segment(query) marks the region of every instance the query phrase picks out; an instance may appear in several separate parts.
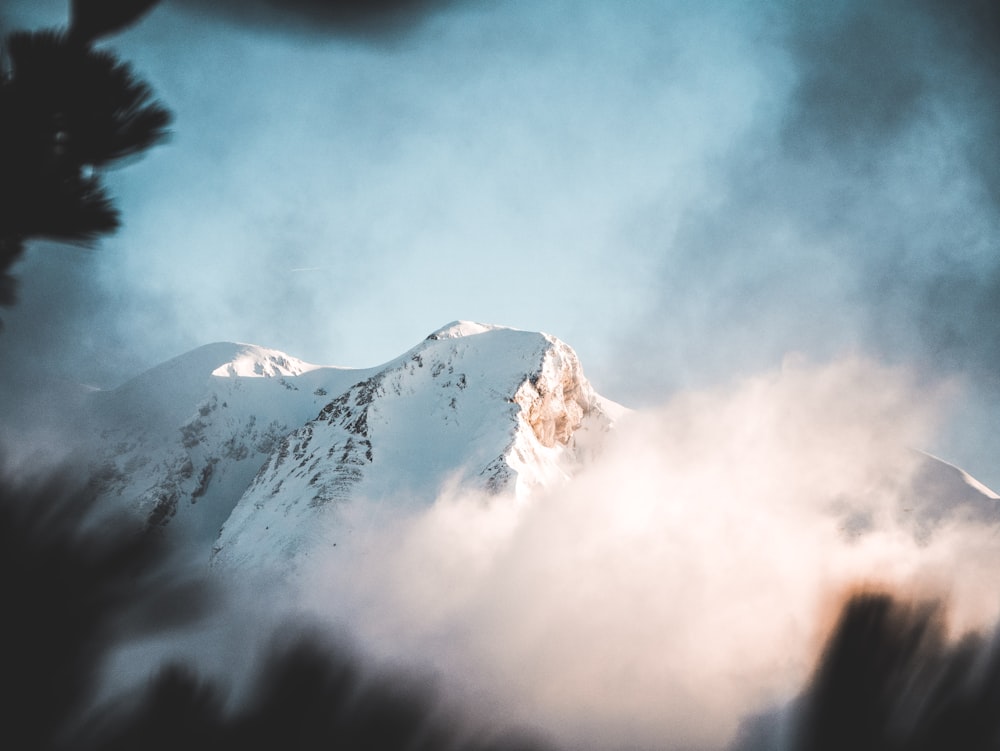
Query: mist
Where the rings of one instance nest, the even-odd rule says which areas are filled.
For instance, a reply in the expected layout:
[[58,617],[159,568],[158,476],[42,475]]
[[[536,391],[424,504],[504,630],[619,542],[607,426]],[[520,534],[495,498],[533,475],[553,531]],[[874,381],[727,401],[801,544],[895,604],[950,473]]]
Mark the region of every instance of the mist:
[[852,357],[818,365],[792,358],[780,369],[716,390],[684,392],[660,407],[622,418],[600,457],[563,486],[522,503],[447,488],[430,509],[410,517],[393,512],[393,499],[373,499],[344,510],[340,522],[353,529],[353,541],[311,558],[298,577],[303,606],[353,633],[362,647],[380,659],[415,661],[440,675],[445,694],[471,704],[475,715],[534,727],[568,748],[722,748],[733,741],[745,718],[789,703],[804,689],[841,605],[859,588],[892,592],[896,597],[947,601],[949,638],[991,626],[1000,613],[995,591],[1000,556],[992,501],[922,516],[916,480],[926,457],[910,448],[925,443],[956,394],[948,383],[926,384],[903,370]]
[[[291,571],[199,569],[158,528],[146,532],[93,506],[80,469],[37,471],[29,483],[30,464],[5,462],[1,527],[10,564],[5,643],[20,646],[3,683],[19,723],[10,732],[51,747],[124,748],[153,743],[240,748],[282,743],[372,742],[386,748],[812,749],[836,736],[873,747],[888,737],[901,748],[926,748],[926,731],[945,744],[987,732],[997,671],[990,633],[1000,614],[996,502],[982,496],[949,505],[927,505],[927,457],[911,447],[926,442],[957,397],[955,385],[856,357],[817,363],[791,357],[779,368],[720,388],[685,391],[659,407],[625,415],[607,437],[600,454],[562,485],[530,496],[481,495],[452,483],[422,512],[396,498],[358,499],[325,521],[354,529],[336,548],[316,548]],[[66,689],[55,703],[42,697],[53,674]]]
[[[465,318],[552,332],[574,346],[599,392],[639,410],[618,425],[601,458],[565,485],[520,505],[450,487],[424,513],[400,517],[383,498],[343,511],[366,534],[317,561],[287,604],[351,634],[362,660],[413,665],[434,674],[443,695],[488,727],[510,720],[569,747],[723,748],[735,740],[745,719],[782,711],[804,694],[843,604],[859,589],[945,602],[944,644],[996,622],[998,563],[992,509],[963,507],[926,515],[914,493],[928,450],[996,487],[1000,254],[999,12],[986,0],[870,4],[850,0],[819,9],[796,3],[569,3],[391,2],[363,14],[358,4],[254,3],[252,12],[187,0],[159,5],[143,23],[111,42],[176,114],[172,142],[108,178],[125,220],[121,232],[92,251],[34,243],[17,268],[21,298],[0,336],[2,431],[13,475],[53,465],[75,451],[68,421],[82,386],[108,388],[171,356],[214,340],[252,341],[315,362],[363,366],[385,361],[446,321]],[[210,654],[252,604],[218,603],[218,624],[186,642],[172,632],[143,652],[150,661]],[[1,29],[65,24],[65,4],[10,2],[0,11]],[[234,678],[165,673],[212,718],[225,692],[197,681]]]

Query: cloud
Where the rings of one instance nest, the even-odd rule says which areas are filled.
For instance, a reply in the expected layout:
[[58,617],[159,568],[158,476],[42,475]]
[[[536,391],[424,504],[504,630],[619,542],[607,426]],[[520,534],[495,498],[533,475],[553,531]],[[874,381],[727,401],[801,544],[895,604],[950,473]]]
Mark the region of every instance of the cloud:
[[922,98],[926,96],[928,84],[923,66],[914,65],[927,41],[918,33],[921,29],[906,22],[906,15],[891,7],[848,4],[847,10],[811,9],[796,19],[789,41],[790,50],[797,59],[800,77],[786,129],[789,138],[809,144],[815,139],[817,148],[864,148],[876,151],[918,115]]
[[827,170],[821,205],[812,204],[794,220],[863,249],[849,255],[861,282],[859,293],[872,312],[868,324],[881,351],[891,351],[899,338],[918,338],[921,358],[943,368],[974,373],[980,378],[995,371],[1000,333],[1000,194],[997,190],[1000,173],[1000,102],[991,93],[1000,83],[1000,15],[995,4],[973,0],[951,3],[930,1],[893,7],[854,3],[793,16],[788,46],[800,75],[780,132],[785,156],[793,166],[811,165],[811,175]]
[[1000,560],[993,523],[963,508],[915,519],[913,488],[925,460],[906,446],[924,442],[947,398],[947,387],[927,388],[904,372],[849,358],[820,367],[792,360],[780,371],[749,378],[730,388],[681,394],[662,407],[621,421],[599,459],[564,486],[521,504],[448,488],[430,510],[405,519],[392,515],[384,501],[342,510],[356,540],[310,562],[300,582],[305,605],[353,632],[361,646],[384,659],[415,660],[442,675],[443,688],[473,705],[474,716],[506,719],[538,728],[566,747],[719,748],[734,738],[742,718],[791,699],[804,685],[842,596],[861,582],[898,592],[949,598],[955,630],[989,624],[998,614],[990,592]]
[[818,8],[784,2],[766,17],[768,24],[750,28],[758,44],[741,58],[742,69],[756,68],[763,84],[746,127],[734,133],[715,159],[707,162],[700,199],[681,206],[654,197],[633,225],[622,226],[620,245],[655,261],[635,302],[633,325],[622,327],[611,361],[627,361],[640,351],[650,365],[641,369],[612,368],[594,373],[609,394],[631,393],[631,404],[656,403],[663,393],[699,384],[720,383],[776,365],[789,351],[824,358],[866,351],[886,362],[907,363],[929,377],[963,377],[968,383],[967,397],[981,409],[965,409],[965,419],[937,449],[995,484],[995,451],[989,448],[996,415],[983,407],[996,401],[1000,346],[1000,205],[996,200],[1000,107],[994,92],[1000,84],[996,5],[975,0],[953,4],[929,1],[888,6],[849,2]]
[[[1000,37],[1000,16],[994,4],[976,0],[947,3],[936,0],[926,1],[898,6],[877,6],[856,2],[842,3],[835,7],[809,8],[790,14],[786,43],[799,74],[784,127],[788,139],[836,151],[878,153],[919,121],[935,116],[935,108],[942,100],[958,104],[978,121],[977,128],[992,128],[1000,118],[1000,104],[993,97],[972,101],[992,88],[1000,74],[1000,57],[996,43]],[[976,132],[973,137],[981,141],[987,134]]]
[[[965,626],[990,624],[997,615],[986,593],[996,591],[996,532],[957,516],[934,530],[935,538],[916,546],[909,530],[880,519],[865,540],[844,541],[845,529],[825,493],[852,488],[873,469],[880,480],[899,481],[896,450],[871,456],[872,443],[910,435],[916,423],[891,426],[906,379],[856,363],[790,373],[749,383],[740,395],[699,394],[632,429],[604,460],[623,468],[623,451],[632,454],[633,477],[611,479],[610,464],[526,508],[459,493],[446,494],[425,514],[373,530],[365,543],[316,573],[306,600],[312,609],[287,616],[288,595],[240,572],[245,587],[193,575],[161,536],[141,536],[124,520],[95,517],[80,475],[68,469],[13,479],[8,461],[0,485],[0,536],[4,543],[5,643],[10,645],[0,686],[8,712],[3,737],[44,749],[192,748],[255,749],[298,743],[372,745],[385,749],[723,748],[735,735],[737,749],[824,749],[836,737],[856,747],[891,736],[901,749],[924,748],[928,737],[975,740],[988,737],[997,720],[990,701],[999,679],[996,641],[973,635],[954,640]],[[850,437],[861,440],[857,458],[871,457],[873,466],[816,466],[818,472],[847,470],[849,477],[807,500],[795,463]],[[776,472],[749,491],[742,483],[761,454],[744,430],[750,417]],[[701,463],[707,439],[722,453],[689,472],[668,462],[686,457],[661,450],[694,439]],[[878,584],[840,606],[837,585],[860,571]],[[784,397],[827,397],[802,420],[787,410]],[[925,582],[966,584],[951,592],[952,613],[925,598],[947,592]],[[881,377],[871,398],[838,399],[872,376]],[[832,430],[811,438],[799,432],[818,418]],[[734,473],[697,477],[719,460]],[[769,450],[804,446],[783,462]],[[330,621],[356,629],[358,640],[347,639]],[[748,506],[764,491],[771,507]],[[871,510],[892,510],[868,495]],[[704,417],[701,409],[714,404],[723,410]]]

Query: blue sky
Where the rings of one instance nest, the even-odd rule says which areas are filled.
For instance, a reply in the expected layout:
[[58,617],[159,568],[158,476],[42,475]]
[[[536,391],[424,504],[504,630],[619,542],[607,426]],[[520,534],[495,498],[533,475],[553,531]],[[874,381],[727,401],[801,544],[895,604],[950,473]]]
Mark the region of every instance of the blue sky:
[[[133,65],[175,115],[172,141],[107,176],[124,215],[124,229],[91,251],[37,243],[14,271],[21,280],[21,304],[6,312],[0,355],[21,377],[43,372],[109,387],[160,361],[207,342],[238,339],[281,349],[308,361],[362,367],[386,361],[450,320],[468,319],[547,331],[573,345],[598,391],[631,407],[661,402],[679,389],[715,385],[779,366],[793,352],[818,361],[854,352],[910,369],[924,379],[955,379],[962,389],[955,419],[932,449],[998,486],[996,419],[1000,414],[1000,187],[997,13],[984,1],[890,3],[704,2],[418,1],[392,26],[344,24],[302,1],[299,13],[232,11],[230,3],[166,0],[137,26],[105,43]],[[0,12],[4,29],[58,26],[67,22],[65,1],[12,0]]]

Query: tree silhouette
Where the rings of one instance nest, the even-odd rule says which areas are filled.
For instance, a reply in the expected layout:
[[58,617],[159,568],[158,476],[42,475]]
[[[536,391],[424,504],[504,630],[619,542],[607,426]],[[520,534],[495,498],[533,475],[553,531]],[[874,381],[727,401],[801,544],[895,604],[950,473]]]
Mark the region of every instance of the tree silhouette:
[[132,23],[155,3],[148,0],[101,2],[94,0],[75,0],[70,31],[15,32],[3,40],[0,68],[0,305],[10,306],[15,300],[16,284],[9,269],[22,255],[27,241],[36,237],[89,245],[120,226],[119,214],[101,182],[101,171],[120,160],[139,154],[166,138],[172,114],[154,99],[152,89],[110,51],[93,49],[90,42]]
[[1000,629],[990,637],[972,634],[951,645],[945,637],[944,608],[936,602],[913,605],[884,594],[860,594],[846,604],[804,700],[794,751],[935,751],[951,749],[994,751],[1000,747],[1000,716],[996,711],[1000,697]]
[[71,16],[70,35],[77,40],[88,42],[117,32],[134,23],[160,1],[158,0],[71,0]]

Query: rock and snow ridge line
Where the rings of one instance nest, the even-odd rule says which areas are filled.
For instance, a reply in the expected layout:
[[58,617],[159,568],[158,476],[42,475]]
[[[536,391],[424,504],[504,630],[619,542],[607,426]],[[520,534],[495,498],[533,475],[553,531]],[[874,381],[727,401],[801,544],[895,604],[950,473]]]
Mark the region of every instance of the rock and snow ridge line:
[[432,502],[444,484],[454,480],[485,491],[525,497],[535,489],[563,481],[625,409],[594,393],[572,348],[552,336],[456,320],[399,357],[376,368],[352,369],[312,365],[278,351],[247,344],[216,343],[175,358],[94,399],[104,424],[99,492],[133,507],[152,522],[171,526],[215,551],[216,558],[237,560],[296,556],[312,530],[330,525],[344,503],[363,498],[420,506]]

